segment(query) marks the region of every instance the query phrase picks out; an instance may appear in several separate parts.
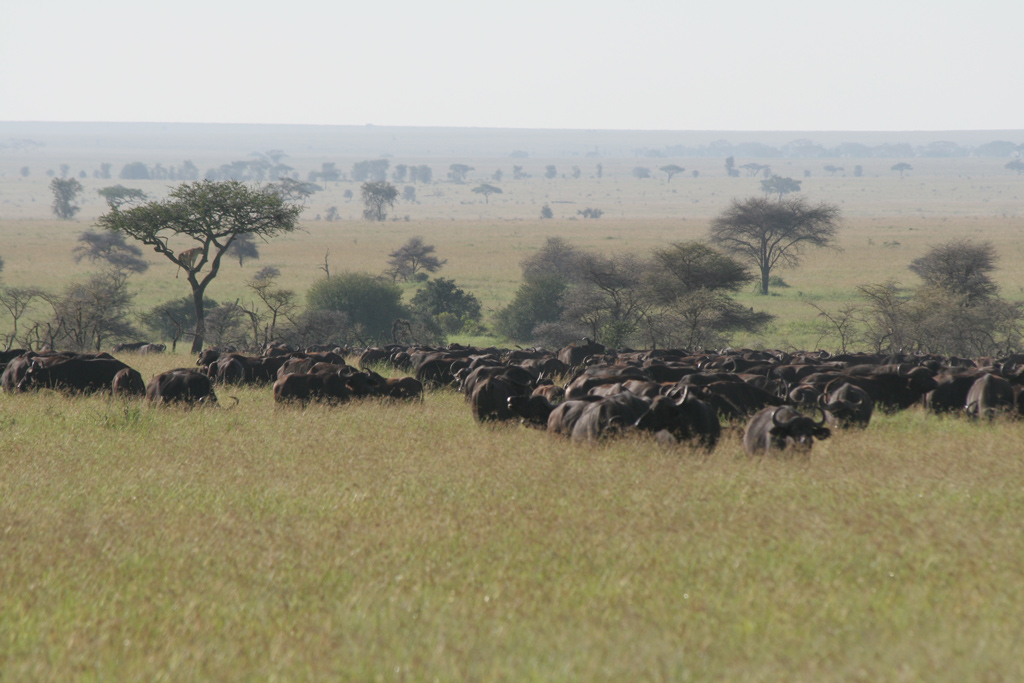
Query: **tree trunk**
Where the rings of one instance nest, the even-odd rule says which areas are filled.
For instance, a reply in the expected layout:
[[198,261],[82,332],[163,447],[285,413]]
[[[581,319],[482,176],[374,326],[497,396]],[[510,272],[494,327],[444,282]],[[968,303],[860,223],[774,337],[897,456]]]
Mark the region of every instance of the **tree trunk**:
[[769,285],[770,269],[766,266],[762,266],[761,271],[761,295],[769,295]]
[[204,288],[197,288],[193,287],[193,300],[196,316],[196,324],[193,343],[190,351],[194,354],[199,354],[203,348],[205,332],[205,315],[203,303]]

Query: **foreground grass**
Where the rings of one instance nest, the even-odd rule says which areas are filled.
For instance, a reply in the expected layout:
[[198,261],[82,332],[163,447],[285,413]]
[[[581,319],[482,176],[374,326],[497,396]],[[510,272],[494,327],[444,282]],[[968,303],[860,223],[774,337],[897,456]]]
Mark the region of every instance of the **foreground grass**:
[[439,392],[411,405],[354,404],[338,408],[276,409],[267,390],[238,390],[239,406],[231,410],[160,410],[98,398],[70,399],[52,393],[0,399],[0,679],[160,679],[649,680],[1009,680],[1021,678],[1024,537],[1017,519],[1024,497],[1023,435],[1019,424],[979,425],[909,413],[879,420],[866,433],[842,434],[821,444],[808,459],[748,459],[733,435],[712,454],[664,450],[635,438],[595,447],[574,446],[528,430],[477,427],[459,396]]

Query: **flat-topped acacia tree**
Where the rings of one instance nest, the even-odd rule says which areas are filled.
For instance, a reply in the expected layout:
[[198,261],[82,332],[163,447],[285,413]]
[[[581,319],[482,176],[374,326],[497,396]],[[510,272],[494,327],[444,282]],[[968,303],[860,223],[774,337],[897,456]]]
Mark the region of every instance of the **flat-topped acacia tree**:
[[[197,353],[202,350],[205,333],[204,292],[218,274],[223,256],[241,235],[258,236],[265,240],[280,234],[294,231],[302,207],[288,204],[272,186],[254,187],[235,181],[205,181],[179,184],[163,201],[152,201],[127,208],[115,207],[99,218],[99,225],[111,231],[123,234],[151,247],[187,273],[196,315],[196,324],[192,352]],[[182,237],[192,241],[182,246]]]

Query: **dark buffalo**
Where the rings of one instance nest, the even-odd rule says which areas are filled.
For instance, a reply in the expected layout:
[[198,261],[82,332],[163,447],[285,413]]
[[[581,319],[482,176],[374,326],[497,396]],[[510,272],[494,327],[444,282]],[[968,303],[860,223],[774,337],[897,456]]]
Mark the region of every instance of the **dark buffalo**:
[[164,404],[174,403],[197,404],[215,404],[217,400],[210,378],[206,375],[188,368],[178,368],[157,375],[150,380],[146,388],[146,397],[150,402]]
[[274,400],[279,403],[287,401],[297,401],[304,404],[309,401],[324,401],[335,402],[347,400],[353,395],[342,376],[335,372],[307,373],[288,373],[276,381],[273,386]]
[[389,398],[410,400],[423,398],[423,384],[413,377],[387,378],[381,390],[381,395]]
[[528,396],[530,392],[530,386],[514,382],[502,375],[486,377],[476,383],[469,398],[472,408],[473,415],[479,422],[513,420],[518,416],[509,409],[509,398],[515,396]]
[[519,395],[511,396],[507,399],[508,410],[520,418],[520,422],[525,426],[536,428],[546,428],[551,414],[557,406],[542,395],[532,394],[528,396]]
[[785,400],[771,393],[745,382],[723,381],[715,381],[700,388],[700,394],[701,398],[712,395],[717,395],[726,399],[743,413],[747,415],[751,415],[768,406],[780,406],[785,404]]
[[743,436],[744,449],[750,455],[793,449],[800,450],[809,450],[813,445],[814,439],[824,439],[829,437],[832,432],[825,426],[825,418],[817,422],[788,406],[781,407],[767,407],[752,417],[748,423]]
[[111,390],[114,377],[120,370],[130,367],[106,354],[97,354],[69,357],[60,355],[52,356],[37,356],[32,358],[17,388],[23,390],[41,388],[47,388],[86,393]]
[[976,370],[964,373],[946,374],[936,376],[937,384],[936,388],[927,393],[924,398],[924,404],[927,409],[935,413],[957,412],[963,410],[967,404],[967,396],[972,386],[980,375]]
[[706,448],[711,449],[716,445],[721,433],[721,427],[715,411],[709,404],[694,397],[685,391],[681,397],[662,395],[654,397],[647,411],[638,418],[635,423],[636,428],[657,433],[666,430],[677,442],[696,441]]
[[144,396],[146,393],[146,384],[141,374],[132,368],[128,367],[117,372],[112,380],[111,387],[112,393],[114,397],[121,397]]
[[5,392],[12,393],[24,390],[18,387],[24,378],[32,358],[37,354],[31,353],[13,358],[6,365],[0,378],[0,384]]
[[873,411],[874,403],[865,390],[848,383],[844,383],[822,398],[821,406],[825,413],[826,420],[832,428],[858,427],[865,428],[869,425]]
[[573,427],[571,434],[573,440],[595,441],[610,435],[616,434],[631,428],[648,409],[650,404],[646,401],[628,392],[623,392],[613,396],[605,397],[591,404],[585,408]]
[[582,344],[573,343],[559,350],[556,358],[570,368],[575,368],[580,366],[589,356],[596,356],[604,354],[606,350],[604,346],[598,343],[593,342],[588,338],[584,338]]
[[1017,414],[1017,397],[1012,386],[1009,381],[1001,377],[986,373],[977,378],[970,388],[966,397],[965,410],[970,417],[982,417],[992,420],[998,413],[1011,414]]
[[590,404],[604,400],[600,398],[587,396],[580,399],[567,400],[555,406],[549,415],[547,425],[547,431],[554,434],[570,436],[583,413]]

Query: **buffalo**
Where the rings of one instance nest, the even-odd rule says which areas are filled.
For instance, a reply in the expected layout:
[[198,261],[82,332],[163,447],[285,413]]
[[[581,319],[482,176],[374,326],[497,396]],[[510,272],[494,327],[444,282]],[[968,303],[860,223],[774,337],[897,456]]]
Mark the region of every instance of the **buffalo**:
[[793,408],[788,406],[765,408],[752,417],[748,423],[743,436],[744,449],[750,455],[788,450],[810,450],[815,439],[821,440],[829,437],[832,433],[825,425],[825,416],[819,422],[803,415]]
[[969,417],[984,417],[991,420],[998,413],[1018,412],[1017,405],[1017,396],[1013,387],[1007,379],[987,373],[980,376],[971,386],[966,398],[965,410]]
[[217,400],[210,378],[206,375],[189,368],[177,368],[157,375],[150,380],[146,387],[146,396],[148,401],[159,404],[182,403],[190,405],[201,404],[199,405],[216,404]]

